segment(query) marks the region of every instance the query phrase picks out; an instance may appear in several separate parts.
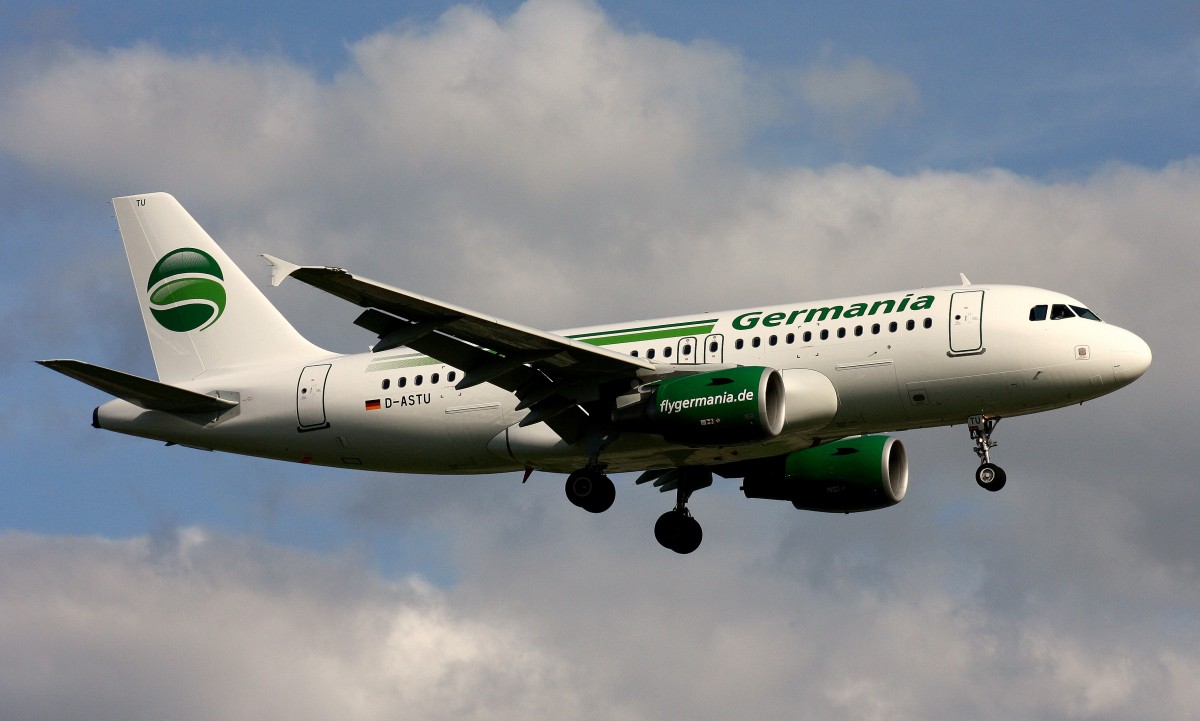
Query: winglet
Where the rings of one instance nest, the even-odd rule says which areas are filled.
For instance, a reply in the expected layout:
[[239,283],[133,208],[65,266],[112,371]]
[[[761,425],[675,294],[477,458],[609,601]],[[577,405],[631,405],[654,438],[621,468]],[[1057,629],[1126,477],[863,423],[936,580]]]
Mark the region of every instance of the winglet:
[[272,267],[271,284],[272,287],[277,287],[288,277],[303,266],[297,265],[268,254],[260,254]]

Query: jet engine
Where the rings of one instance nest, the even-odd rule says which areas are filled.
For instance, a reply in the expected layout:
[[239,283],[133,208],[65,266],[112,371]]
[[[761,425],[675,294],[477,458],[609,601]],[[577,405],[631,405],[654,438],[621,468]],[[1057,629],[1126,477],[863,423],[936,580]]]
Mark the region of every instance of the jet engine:
[[748,498],[761,498],[791,501],[797,509],[837,513],[848,513],[879,509],[898,504],[906,494],[908,479],[908,466],[906,450],[898,439],[885,436],[864,436],[820,445],[774,458],[752,467],[744,477],[742,489]]
[[779,370],[762,367],[745,366],[722,370],[678,376],[647,384],[639,388],[636,396],[624,398],[613,413],[613,422],[625,430],[662,435],[667,441],[690,445],[722,446],[772,439],[780,433],[785,423],[784,386]]

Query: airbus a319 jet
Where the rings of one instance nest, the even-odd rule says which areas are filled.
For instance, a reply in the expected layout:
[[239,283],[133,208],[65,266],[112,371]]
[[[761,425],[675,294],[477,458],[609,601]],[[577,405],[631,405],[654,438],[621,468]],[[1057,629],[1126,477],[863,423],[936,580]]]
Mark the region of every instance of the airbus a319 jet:
[[92,426],[178,445],[333,467],[402,473],[463,474],[546,471],[565,474],[568,501],[593,514],[609,509],[616,494],[609,473],[641,472],[635,481],[674,494],[674,505],[655,523],[655,537],[666,549],[689,554],[701,544],[702,528],[687,508],[690,495],[720,478],[739,479],[745,497],[791,502],[797,509],[846,513],[886,508],[905,498],[909,477],[906,450],[889,431],[964,424],[979,460],[975,481],[990,492],[1005,486],[1006,474],[991,459],[992,433],[999,419],[1055,409],[1103,396],[1136,380],[1152,363],[1149,345],[1132,332],[1104,322],[1082,302],[1050,290],[1004,285],[958,285],[545,332],[375,282],[335,267],[297,265],[268,255],[274,286],[290,277],[365,308],[354,322],[379,337],[370,353],[346,355],[325,351],[304,339],[171,195],[154,193],[113,199],[159,380],[155,381],[72,359],[38,362],[117,397],[94,410]]

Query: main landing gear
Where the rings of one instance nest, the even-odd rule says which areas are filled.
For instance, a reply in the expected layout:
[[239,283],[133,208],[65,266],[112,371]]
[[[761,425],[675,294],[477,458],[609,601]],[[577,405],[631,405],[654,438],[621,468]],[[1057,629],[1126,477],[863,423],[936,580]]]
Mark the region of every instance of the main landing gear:
[[656,540],[663,546],[679,554],[689,554],[698,548],[702,541],[702,528],[684,504],[665,513],[657,520],[654,530]]
[[601,513],[609,509],[615,500],[615,485],[599,467],[589,466],[571,473],[567,479],[565,489],[566,496],[571,503],[591,513]]
[[[684,467],[660,471],[648,471],[636,480],[638,484],[652,481],[661,492],[676,491],[676,506],[659,517],[654,528],[655,537],[662,546],[680,554],[688,554],[698,549],[703,537],[702,529],[687,507],[687,503],[693,491],[712,485],[712,471],[706,467]],[[602,513],[611,506],[615,498],[615,486],[598,466],[589,466],[569,474],[564,491],[571,503],[592,513]]]
[[1006,474],[1002,468],[990,462],[990,449],[996,446],[996,442],[991,441],[991,435],[1000,419],[983,416],[971,416],[967,423],[971,438],[975,444],[974,451],[980,459],[980,464],[975,474],[977,484],[989,492],[996,492],[1003,488],[1006,483]]
[[609,509],[615,500],[615,486],[603,471],[605,465],[598,460],[602,450],[616,438],[615,434],[598,431],[589,435],[588,442],[589,453],[587,465],[569,475],[565,487],[566,496],[571,503],[591,513],[601,513]]
[[703,534],[701,526],[691,514],[687,507],[687,502],[693,492],[712,484],[712,471],[706,467],[681,467],[663,471],[648,471],[637,480],[638,484],[650,481],[663,492],[675,490],[677,494],[676,504],[674,508],[660,516],[655,525],[654,531],[656,540],[664,547],[680,554],[688,554],[696,550],[702,542]]

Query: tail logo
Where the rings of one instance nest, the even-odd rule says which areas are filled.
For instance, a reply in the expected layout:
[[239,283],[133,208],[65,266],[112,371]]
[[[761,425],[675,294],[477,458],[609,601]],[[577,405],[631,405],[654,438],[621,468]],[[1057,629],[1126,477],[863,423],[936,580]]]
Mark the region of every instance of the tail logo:
[[183,332],[206,329],[218,320],[226,306],[226,292],[220,265],[208,254],[195,248],[181,248],[164,255],[151,271],[147,285],[151,313],[160,325],[172,331]]

